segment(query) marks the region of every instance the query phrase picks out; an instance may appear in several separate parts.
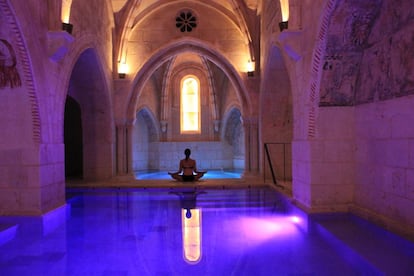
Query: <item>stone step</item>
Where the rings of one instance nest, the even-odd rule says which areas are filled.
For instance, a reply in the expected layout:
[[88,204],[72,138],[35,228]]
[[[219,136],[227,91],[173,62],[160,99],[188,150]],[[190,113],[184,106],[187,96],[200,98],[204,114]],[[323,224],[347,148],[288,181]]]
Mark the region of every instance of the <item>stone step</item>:
[[15,238],[18,226],[17,224],[0,223],[0,246],[4,245],[5,244]]
[[414,275],[414,243],[396,235],[365,220],[356,216],[348,214],[337,214],[333,215],[317,215],[313,216],[313,220],[317,229],[338,251],[345,258],[360,269],[367,271],[376,275]]

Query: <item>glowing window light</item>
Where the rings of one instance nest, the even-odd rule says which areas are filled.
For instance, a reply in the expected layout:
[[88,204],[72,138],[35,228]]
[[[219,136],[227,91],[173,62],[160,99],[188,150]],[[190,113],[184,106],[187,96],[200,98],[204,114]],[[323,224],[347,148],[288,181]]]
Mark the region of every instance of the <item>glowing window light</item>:
[[69,23],[70,18],[70,14],[71,10],[72,0],[62,0],[61,21],[62,20],[63,23]]
[[187,76],[182,79],[181,86],[180,109],[181,110],[180,117],[180,127],[181,133],[185,132],[196,133],[200,133],[200,98],[199,83],[198,79],[194,76]]
[[187,209],[182,209],[182,229],[183,251],[183,257],[185,261],[191,264],[197,264],[201,259],[201,209],[190,209],[191,217],[187,218],[186,215],[188,211]]
[[282,20],[283,22],[287,22],[289,19],[289,0],[280,0],[280,3],[282,15]]

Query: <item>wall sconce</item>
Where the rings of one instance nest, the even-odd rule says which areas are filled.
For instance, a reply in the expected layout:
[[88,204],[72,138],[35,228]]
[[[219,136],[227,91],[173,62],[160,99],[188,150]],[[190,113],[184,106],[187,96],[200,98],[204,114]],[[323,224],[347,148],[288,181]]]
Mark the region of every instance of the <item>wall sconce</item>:
[[125,79],[127,71],[128,71],[128,65],[124,62],[120,62],[118,68],[118,75],[120,79]]
[[250,60],[247,63],[247,75],[250,77],[254,76],[255,66],[255,62]]
[[66,23],[62,22],[62,30],[63,30],[69,33],[70,34],[72,34],[73,26],[72,24],[68,23]]
[[289,0],[280,0],[280,4],[282,17],[282,21],[279,23],[279,27],[281,32],[286,29],[288,29],[289,11]]
[[279,23],[280,32],[281,32],[286,29],[288,29],[288,21],[283,21]]
[[69,23],[70,18],[70,14],[71,10],[72,0],[63,0],[62,2],[61,13],[62,29],[72,35],[73,25]]

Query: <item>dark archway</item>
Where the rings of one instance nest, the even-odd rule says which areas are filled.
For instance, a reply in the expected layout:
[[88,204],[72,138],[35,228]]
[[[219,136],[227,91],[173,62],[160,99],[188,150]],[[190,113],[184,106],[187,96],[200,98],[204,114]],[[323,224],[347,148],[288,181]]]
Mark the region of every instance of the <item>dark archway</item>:
[[65,105],[64,122],[64,133],[65,155],[65,175],[66,179],[79,179],[83,178],[83,153],[82,130],[82,122],[81,109],[79,103],[75,101],[71,96],[67,96]]
[[83,179],[89,181],[97,181],[111,178],[114,172],[113,161],[113,128],[112,113],[107,85],[104,75],[101,69],[101,63],[94,49],[86,49],[79,57],[73,68],[69,83],[68,91],[67,95],[77,102],[81,111],[81,115],[83,163]]

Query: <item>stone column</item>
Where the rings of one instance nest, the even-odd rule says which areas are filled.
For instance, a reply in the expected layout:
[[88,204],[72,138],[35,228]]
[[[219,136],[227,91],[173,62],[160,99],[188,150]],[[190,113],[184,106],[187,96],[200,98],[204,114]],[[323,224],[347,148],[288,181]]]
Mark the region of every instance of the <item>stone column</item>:
[[245,171],[243,177],[250,177],[254,176],[255,177],[259,175],[259,158],[258,151],[259,147],[258,140],[258,117],[242,117],[243,124],[245,131]]
[[117,177],[133,177],[132,160],[132,134],[133,122],[129,121],[119,121],[116,125],[116,171]]
[[130,121],[129,120],[126,124],[125,128],[126,130],[126,153],[127,157],[126,160],[127,161],[126,170],[127,175],[134,176],[133,167],[133,162],[132,158],[133,154],[132,137],[134,125],[134,122]]

